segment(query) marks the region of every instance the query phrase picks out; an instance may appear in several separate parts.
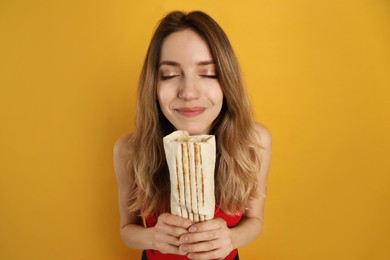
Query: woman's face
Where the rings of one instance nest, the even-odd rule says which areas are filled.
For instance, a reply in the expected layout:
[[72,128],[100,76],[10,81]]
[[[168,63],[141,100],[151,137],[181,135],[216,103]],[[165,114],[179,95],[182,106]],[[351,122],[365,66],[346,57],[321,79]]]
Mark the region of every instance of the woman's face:
[[219,83],[214,61],[207,43],[196,33],[193,30],[187,29],[185,30],[173,33],[166,37],[162,45],[158,76],[157,89],[157,94],[160,107],[165,116],[177,130],[187,130],[191,135],[202,134],[208,134],[210,130],[212,122],[216,119],[221,110],[223,102],[223,94]]

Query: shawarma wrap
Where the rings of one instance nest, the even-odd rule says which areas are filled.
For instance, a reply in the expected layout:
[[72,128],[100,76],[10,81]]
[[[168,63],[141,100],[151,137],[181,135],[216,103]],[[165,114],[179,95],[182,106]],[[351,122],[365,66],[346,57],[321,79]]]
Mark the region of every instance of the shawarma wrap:
[[214,216],[215,204],[214,181],[214,173],[216,156],[215,139],[214,135],[203,135],[191,136],[185,131],[176,131],[163,138],[164,148],[167,162],[170,174],[171,196],[171,213],[180,216],[184,217],[196,222],[212,219]]

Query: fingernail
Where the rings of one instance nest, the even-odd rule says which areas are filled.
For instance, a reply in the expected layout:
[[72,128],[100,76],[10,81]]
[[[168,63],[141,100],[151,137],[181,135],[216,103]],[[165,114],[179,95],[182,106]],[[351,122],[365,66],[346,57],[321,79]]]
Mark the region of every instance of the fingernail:
[[186,224],[188,227],[192,225],[193,223],[189,221],[189,222],[186,223]]
[[187,249],[187,246],[181,246],[180,249],[182,251],[187,251],[188,247]]
[[180,241],[183,242],[187,242],[188,241],[188,237],[184,236],[181,236]]
[[196,227],[190,227],[189,232],[195,232],[196,231]]

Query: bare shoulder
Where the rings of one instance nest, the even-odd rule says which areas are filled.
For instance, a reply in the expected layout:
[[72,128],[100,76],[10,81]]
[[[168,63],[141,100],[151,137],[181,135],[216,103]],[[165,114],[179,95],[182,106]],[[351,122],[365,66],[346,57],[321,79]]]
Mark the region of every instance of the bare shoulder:
[[126,133],[121,136],[115,141],[114,148],[114,156],[116,155],[121,157],[124,156],[128,156],[131,150],[131,145],[130,140],[132,133]]
[[261,147],[266,150],[270,150],[272,145],[272,137],[270,131],[263,125],[259,123],[256,123],[255,128],[257,135],[258,140]]
[[265,196],[266,193],[265,186],[265,185],[268,174],[268,173],[270,166],[272,154],[272,139],[270,131],[263,125],[259,123],[256,123],[255,129],[256,131],[259,144],[260,148],[259,150],[260,158],[260,163],[261,165],[259,173],[259,183],[265,184],[261,186],[260,189],[264,189],[260,192]]
[[118,138],[115,143],[113,149],[114,164],[115,174],[119,177],[124,175],[128,175],[129,170],[128,168],[131,157],[132,145],[131,147],[130,139],[132,134],[130,133],[126,133]]

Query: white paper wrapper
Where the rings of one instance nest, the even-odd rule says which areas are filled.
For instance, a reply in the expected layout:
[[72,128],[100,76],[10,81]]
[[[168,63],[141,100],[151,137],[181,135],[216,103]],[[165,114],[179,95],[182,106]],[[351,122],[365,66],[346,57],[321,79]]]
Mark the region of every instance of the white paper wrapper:
[[184,217],[196,222],[212,219],[214,216],[215,204],[214,181],[214,172],[216,156],[215,139],[214,135],[205,135],[189,136],[188,132],[184,131],[175,131],[169,135],[165,136],[163,140],[167,163],[169,168],[171,188],[171,213],[180,216]]

